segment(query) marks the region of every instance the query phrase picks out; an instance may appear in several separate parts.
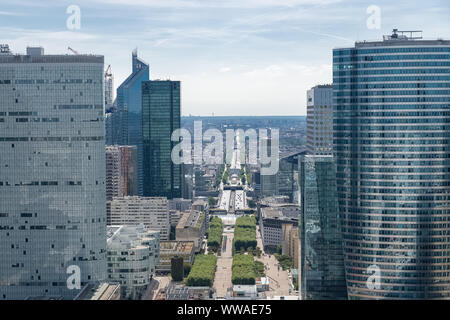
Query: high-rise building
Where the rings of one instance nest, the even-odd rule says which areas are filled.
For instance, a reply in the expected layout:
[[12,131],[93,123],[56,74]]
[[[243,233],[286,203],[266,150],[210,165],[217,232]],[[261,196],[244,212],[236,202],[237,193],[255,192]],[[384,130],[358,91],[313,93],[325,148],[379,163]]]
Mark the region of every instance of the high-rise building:
[[142,131],[142,82],[149,80],[150,69],[148,64],[137,56],[137,49],[132,52],[132,74],[118,87],[117,91],[116,104],[111,121],[112,131],[112,139],[111,144],[137,146],[138,150],[138,184],[139,195],[143,195],[143,168]]
[[300,228],[301,260],[300,258],[301,292],[302,298],[307,300],[336,299],[347,299],[347,293],[342,242],[342,236],[337,195],[335,168],[332,156],[317,156],[307,155],[299,160],[300,174],[300,189],[301,199]]
[[307,150],[308,154],[317,155],[333,155],[333,85],[318,85],[307,91],[307,132],[306,136],[307,140]]
[[[104,57],[95,55],[44,55],[43,48],[27,48],[27,55],[0,54],[0,174],[0,294],[0,299],[18,299],[44,297],[74,298],[87,283],[106,280],[106,219],[103,79]],[[80,290],[76,278],[80,279]]]
[[334,49],[334,102],[335,106],[334,139],[337,168],[337,184],[340,209],[343,216],[344,249],[349,297],[355,299],[417,299],[450,298],[450,222],[450,187],[449,119],[450,105],[450,41],[438,40],[427,40],[395,30],[392,35],[384,37],[383,41],[367,42],[357,42],[353,48]]
[[114,146],[107,146],[106,149],[106,199],[111,201],[113,197],[119,197],[123,196],[122,168],[122,164],[121,153],[119,148]]
[[148,81],[142,83],[142,125],[144,157],[144,196],[153,197],[167,197],[168,199],[179,198],[182,196],[182,188],[181,165],[174,163],[171,158],[172,149],[178,142],[172,141],[171,138],[173,131],[180,128],[180,123],[181,105],[180,94],[181,90],[179,81]]
[[298,158],[306,154],[306,150],[303,148],[296,151],[290,152],[286,152],[280,155],[279,164],[279,169],[275,175],[260,175],[261,195],[263,197],[278,196],[288,196],[291,202],[298,203]]
[[113,197],[133,196],[138,195],[138,163],[137,146],[106,146],[106,190],[107,200],[112,200]]
[[107,222],[108,226],[113,225],[137,225],[141,224],[150,229],[160,231],[161,240],[169,240],[170,234],[170,222],[168,204],[167,199],[162,197],[146,197],[128,196],[126,197],[117,197],[108,203],[109,206]]

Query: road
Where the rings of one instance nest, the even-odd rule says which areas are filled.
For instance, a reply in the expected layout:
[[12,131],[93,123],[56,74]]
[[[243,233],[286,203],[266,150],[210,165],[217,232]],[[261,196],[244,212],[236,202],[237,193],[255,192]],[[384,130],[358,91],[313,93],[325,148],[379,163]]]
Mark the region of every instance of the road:
[[213,287],[214,287],[216,291],[217,297],[225,297],[227,291],[232,285],[231,278],[232,280],[232,246],[233,242],[234,234],[233,232],[228,232],[224,229],[223,237],[226,237],[226,250],[218,256],[217,265]]
[[[265,272],[267,277],[269,277],[270,290],[265,292],[267,297],[280,296],[286,296],[294,294],[294,290],[292,287],[289,277],[288,271],[284,271],[278,263],[274,255],[270,255],[263,253],[261,257],[255,259],[262,262],[266,267]],[[263,250],[263,246],[261,236],[259,230],[259,226],[257,226],[257,245]]]

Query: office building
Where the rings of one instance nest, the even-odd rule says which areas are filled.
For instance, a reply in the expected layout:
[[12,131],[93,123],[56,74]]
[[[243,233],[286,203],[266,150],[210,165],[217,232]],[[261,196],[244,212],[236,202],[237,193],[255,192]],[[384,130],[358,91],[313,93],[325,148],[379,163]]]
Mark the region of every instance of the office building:
[[127,196],[125,197],[118,197],[109,202],[109,206],[107,222],[108,225],[137,225],[142,224],[146,227],[152,230],[156,230],[160,232],[160,237],[162,241],[169,240],[170,232],[170,223],[168,206],[166,198],[159,197],[147,197]]
[[157,274],[165,274],[171,272],[171,262],[174,257],[183,258],[183,262],[185,266],[192,266],[194,261],[195,251],[195,245],[193,241],[161,241],[160,252],[160,261],[156,268]]
[[120,283],[121,295],[121,299],[130,299],[139,300],[145,291],[155,273],[156,265],[159,265],[159,232],[149,230],[141,224],[137,226],[109,226],[107,232],[107,237],[108,281]]
[[277,205],[273,205],[268,207],[261,207],[259,221],[261,237],[263,245],[265,251],[275,252],[278,246],[283,244],[285,224],[289,224],[292,227],[297,227],[300,210],[297,204],[283,204]]
[[411,32],[394,31],[393,35],[385,36],[382,41],[366,42],[357,42],[353,47],[333,50],[334,66],[333,70],[335,115],[334,124],[334,139],[337,168],[337,184],[340,210],[343,215],[344,248],[349,299],[450,299],[450,266],[447,262],[450,255],[450,224],[448,218],[450,213],[449,162],[450,164],[448,118],[450,106],[450,41],[440,40],[425,40]]
[[182,188],[181,165],[174,163],[171,158],[171,151],[178,142],[172,141],[171,138],[173,131],[180,128],[180,116],[181,112],[180,107],[181,103],[180,98],[180,81],[148,81],[142,83],[142,128],[144,148],[144,196],[153,197],[165,197],[169,199],[178,198],[182,197]]
[[192,200],[188,199],[178,198],[174,198],[176,199],[172,199],[168,200],[168,205],[170,210],[187,211],[191,209],[192,205]]
[[27,48],[27,55],[0,54],[0,192],[0,289],[0,299],[20,299],[38,297],[58,297],[72,300],[86,284],[106,280],[106,235],[105,162],[103,79],[104,57],[95,55],[44,55],[44,48]]
[[133,196],[138,194],[138,155],[136,146],[106,146],[106,184],[107,200],[112,200],[113,197]]
[[335,167],[332,156],[318,156],[306,155],[299,163],[300,167],[301,185],[300,191],[301,197],[300,231],[301,257],[300,271],[301,277],[301,294],[303,299],[312,300],[335,299],[347,299],[347,293],[342,242],[342,234],[339,214],[335,173]]
[[303,148],[296,151],[290,152],[285,152],[280,155],[279,164],[279,169],[275,175],[260,175],[261,197],[281,196],[288,196],[290,202],[294,202],[297,203],[298,191],[298,158],[306,154],[306,150]]
[[307,140],[307,153],[313,155],[333,155],[333,85],[318,85],[307,91],[307,132],[306,136]]
[[122,145],[137,146],[138,152],[138,187],[139,195],[143,196],[143,160],[142,137],[142,83],[149,80],[150,69],[148,64],[137,56],[137,50],[132,51],[132,72],[124,82],[118,87],[117,92],[116,101],[111,123],[112,129],[112,139],[111,144],[118,145]]
[[199,252],[202,247],[203,240],[206,230],[206,225],[205,212],[203,211],[192,210],[184,213],[181,217],[176,227],[175,233],[177,241],[194,241],[194,248],[195,252]]

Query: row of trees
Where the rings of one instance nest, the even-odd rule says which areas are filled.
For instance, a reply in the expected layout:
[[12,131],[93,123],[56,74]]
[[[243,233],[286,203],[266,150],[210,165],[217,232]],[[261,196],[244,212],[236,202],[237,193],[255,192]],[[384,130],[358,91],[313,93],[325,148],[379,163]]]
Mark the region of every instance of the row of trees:
[[241,284],[244,285],[251,285],[255,284],[256,273],[255,270],[256,268],[254,258],[252,255],[237,254],[233,256],[232,269],[232,283],[235,285]]
[[214,255],[198,255],[195,259],[194,263],[186,280],[186,286],[212,286],[217,262],[217,257]]
[[252,216],[241,216],[236,221],[234,235],[234,251],[247,251],[250,249],[254,249],[257,247],[256,234],[256,219]]
[[222,181],[222,177],[224,172],[225,167],[226,166],[222,165],[219,167],[219,171],[216,178],[215,186],[217,187],[219,186],[221,181]]
[[208,234],[208,239],[207,244],[210,251],[216,252],[221,248],[222,240],[223,226],[222,221],[219,217],[214,217],[210,222]]

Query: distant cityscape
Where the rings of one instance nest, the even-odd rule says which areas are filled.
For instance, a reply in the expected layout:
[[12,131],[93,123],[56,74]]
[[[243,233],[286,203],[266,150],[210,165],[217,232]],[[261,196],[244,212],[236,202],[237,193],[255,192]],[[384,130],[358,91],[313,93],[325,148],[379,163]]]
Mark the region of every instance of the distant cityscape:
[[[450,299],[450,40],[424,40],[420,32],[395,30],[378,41],[357,41],[353,47],[332,49],[333,77],[307,91],[307,116],[182,116],[182,80],[152,80],[151,65],[140,58],[137,48],[131,52],[131,74],[114,90],[114,66],[106,65],[104,56],[92,54],[47,54],[42,47],[27,47],[24,55],[5,44],[0,46],[0,254],[0,300],[348,300],[377,299]],[[269,167],[277,171],[267,175]]]

